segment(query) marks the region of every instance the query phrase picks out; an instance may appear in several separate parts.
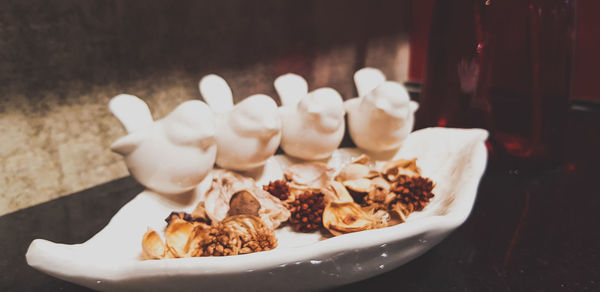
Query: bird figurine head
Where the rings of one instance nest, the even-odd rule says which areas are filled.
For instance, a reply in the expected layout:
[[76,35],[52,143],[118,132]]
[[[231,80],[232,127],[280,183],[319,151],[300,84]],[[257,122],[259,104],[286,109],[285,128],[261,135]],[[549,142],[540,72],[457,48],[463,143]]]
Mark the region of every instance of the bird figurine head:
[[418,108],[418,103],[410,100],[408,93],[402,84],[392,81],[385,81],[385,76],[379,70],[372,68],[364,68],[355,73],[355,81],[360,97],[346,101],[346,108],[348,112],[348,119],[350,136],[358,147],[373,152],[379,152],[391,150],[400,147],[403,141],[412,130],[414,122],[414,113]]
[[274,100],[268,96],[263,94],[257,94],[248,97],[236,105],[231,111],[229,118],[229,122],[234,131],[241,136],[248,137],[253,137],[262,140],[267,141],[280,133],[281,125],[281,121],[278,115],[277,106]]
[[135,96],[122,94],[115,97],[109,102],[109,108],[122,123],[129,133],[112,144],[111,149],[115,152],[124,156],[126,164],[131,174],[143,185],[161,194],[176,194],[191,190],[199,184],[213,167],[216,155],[215,127],[213,113],[204,102],[195,100],[184,102],[163,119],[153,121],[149,110],[146,104]]
[[323,159],[329,157],[339,145],[343,137],[345,128],[344,119],[345,112],[342,98],[338,92],[331,88],[321,88],[308,93],[308,87],[306,81],[299,75],[289,73],[277,78],[274,84],[283,104],[280,109],[282,120],[282,148],[288,155],[307,160]]
[[199,86],[202,95],[216,115],[216,124],[217,130],[216,139],[218,148],[216,162],[219,167],[244,171],[258,168],[264,165],[269,158],[274,154],[279,145],[281,137],[281,122],[275,101],[269,96],[262,94],[251,95],[234,106],[232,92],[226,81],[217,75],[211,74],[201,79]]

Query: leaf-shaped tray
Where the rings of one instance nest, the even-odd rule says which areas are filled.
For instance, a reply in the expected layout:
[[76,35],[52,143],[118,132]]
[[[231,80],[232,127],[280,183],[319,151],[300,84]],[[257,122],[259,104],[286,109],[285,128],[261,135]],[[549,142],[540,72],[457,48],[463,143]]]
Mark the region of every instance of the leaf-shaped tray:
[[[193,191],[174,198],[167,198],[145,190],[120,209],[104,229],[83,244],[67,245],[37,239],[32,242],[26,256],[29,265],[52,276],[98,290],[155,291],[192,289],[213,290],[313,290],[355,282],[393,269],[419,256],[435,245],[466,220],[474,203],[479,182],[484,172],[487,160],[487,153],[484,142],[488,134],[484,129],[469,129],[428,128],[411,133],[399,151],[374,158],[384,160],[416,157],[423,175],[435,181],[434,198],[423,211],[411,214],[406,223],[380,229],[363,231],[329,238],[317,233],[302,234],[294,232],[288,227],[275,230],[280,243],[275,250],[237,256],[146,260],[141,260],[141,239],[148,227],[161,231],[165,226],[164,218],[173,210],[192,210],[197,203],[198,193],[207,190],[210,176]],[[261,185],[282,177],[282,169],[296,161],[282,154],[271,158],[262,170],[252,174]],[[360,154],[360,149],[344,148],[337,150],[327,162],[331,166],[338,168]]]

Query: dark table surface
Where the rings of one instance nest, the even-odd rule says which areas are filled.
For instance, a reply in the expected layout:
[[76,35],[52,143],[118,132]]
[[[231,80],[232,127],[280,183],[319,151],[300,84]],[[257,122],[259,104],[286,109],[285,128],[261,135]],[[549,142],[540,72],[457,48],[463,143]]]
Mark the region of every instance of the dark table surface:
[[[477,200],[469,219],[446,239],[422,256],[394,270],[373,278],[335,289],[339,291],[385,289],[413,291],[600,291],[600,193],[597,186],[600,173],[597,169],[600,134],[597,114],[583,114],[571,120],[570,129],[565,136],[567,143],[566,155],[556,161],[534,164],[516,164],[512,166],[491,161],[480,185]],[[27,266],[24,255],[30,242],[37,237],[68,244],[83,242],[103,228],[117,211],[144,188],[129,177],[110,182],[90,189],[0,217],[0,291],[87,291],[88,289],[48,276]]]

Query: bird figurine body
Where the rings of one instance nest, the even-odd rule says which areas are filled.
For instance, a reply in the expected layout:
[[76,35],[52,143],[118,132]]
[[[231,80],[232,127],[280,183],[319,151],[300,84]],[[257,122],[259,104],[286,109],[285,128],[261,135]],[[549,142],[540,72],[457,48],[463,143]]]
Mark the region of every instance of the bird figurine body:
[[113,98],[109,104],[109,108],[125,127],[128,132],[126,136],[120,138],[110,146],[113,151],[124,156],[126,164],[131,174],[143,185],[150,189],[162,194],[177,194],[193,189],[201,182],[213,167],[216,155],[215,127],[213,114],[206,104],[197,100],[183,102],[164,118],[154,121],[146,104],[140,99],[132,95],[121,94]]
[[363,68],[355,73],[354,77],[359,97],[348,100],[344,103],[348,114],[348,125],[351,138],[358,147],[371,152],[383,152],[399,148],[413,128],[414,124],[414,114],[418,107],[418,103],[410,100],[408,93],[402,84],[392,81],[387,81],[382,72],[373,68]]
[[309,93],[306,81],[299,75],[288,73],[277,78],[274,83],[277,92],[281,99],[282,104],[280,111],[282,122],[282,133],[281,146],[284,152],[288,155],[306,160],[315,160],[328,158],[338,147],[343,139],[345,128],[344,117],[345,113],[343,99],[337,91],[331,88],[320,88]]
[[216,75],[212,74],[202,78],[199,85],[202,96],[215,113],[217,151],[216,164],[220,167],[234,170],[245,171],[262,167],[278,148],[281,138],[281,122],[275,101],[269,96],[262,94],[258,94],[250,96],[233,106],[233,98],[231,90],[224,79]]

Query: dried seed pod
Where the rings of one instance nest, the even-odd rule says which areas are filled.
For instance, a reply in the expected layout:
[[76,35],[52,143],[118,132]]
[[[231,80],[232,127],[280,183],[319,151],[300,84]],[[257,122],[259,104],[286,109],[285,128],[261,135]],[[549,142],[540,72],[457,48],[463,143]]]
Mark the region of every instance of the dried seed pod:
[[326,206],[323,215],[323,226],[334,235],[340,235],[346,233],[354,232],[371,229],[377,226],[377,221],[361,208],[358,204],[350,202],[339,203],[333,202]]
[[261,206],[258,200],[249,192],[245,190],[241,190],[233,194],[230,200],[230,208],[228,212],[228,216],[238,215],[242,215],[242,214],[258,216],[258,213]]
[[175,257],[185,257],[189,250],[186,249],[187,242],[195,227],[192,223],[179,219],[175,219],[168,225],[165,231],[165,239],[166,245],[169,251],[173,253]]
[[391,182],[395,181],[398,177],[402,175],[415,176],[419,176],[421,172],[419,168],[416,164],[416,158],[409,160],[401,159],[389,162],[384,165],[382,171],[383,174],[386,179]]
[[149,229],[144,235],[142,240],[142,244],[143,258],[146,259],[163,259],[166,255],[167,249],[165,245],[160,237],[156,231]]

